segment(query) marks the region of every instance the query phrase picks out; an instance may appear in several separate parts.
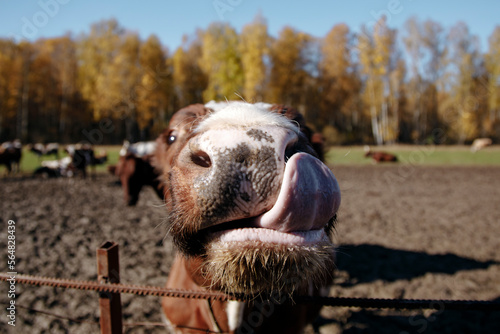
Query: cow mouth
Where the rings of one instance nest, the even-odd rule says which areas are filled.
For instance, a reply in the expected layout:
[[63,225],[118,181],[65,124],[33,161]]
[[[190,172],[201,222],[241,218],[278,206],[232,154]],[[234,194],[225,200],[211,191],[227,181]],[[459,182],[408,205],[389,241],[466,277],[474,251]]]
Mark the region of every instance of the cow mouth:
[[209,229],[207,242],[214,242],[227,245],[231,243],[245,243],[249,242],[269,244],[276,244],[300,246],[304,246],[313,245],[328,240],[328,236],[334,228],[335,217],[330,220],[324,228],[305,231],[282,232],[277,230],[255,226],[255,222],[259,217],[244,219],[221,224]]
[[[316,286],[324,286],[330,281],[333,273],[335,254],[335,248],[328,235],[327,228],[317,230],[285,232],[259,227],[239,227],[237,228],[221,229],[211,232],[204,247],[205,251],[201,268],[209,287],[233,295],[248,299],[259,298],[274,300],[282,300],[288,296],[295,294],[305,293],[310,288]],[[229,226],[242,224],[242,222],[230,222]]]
[[251,241],[276,244],[303,245],[313,244],[323,241],[332,229],[340,202],[340,195],[338,191],[338,185],[333,174],[322,162],[308,154],[298,153],[292,156],[286,164],[280,191],[274,204],[266,211],[256,216],[217,224],[208,228],[211,241],[217,241],[226,243]]

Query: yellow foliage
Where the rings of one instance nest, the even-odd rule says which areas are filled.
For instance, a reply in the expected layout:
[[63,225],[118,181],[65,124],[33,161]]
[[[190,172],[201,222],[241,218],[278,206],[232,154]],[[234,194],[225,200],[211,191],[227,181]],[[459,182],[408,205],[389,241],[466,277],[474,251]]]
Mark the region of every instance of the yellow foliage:
[[246,25],[243,29],[240,39],[239,51],[241,55],[241,60],[244,80],[243,93],[243,97],[248,101],[262,101],[264,98],[264,87],[266,76],[266,65],[263,58],[269,53],[269,44],[270,38],[267,32],[267,24],[261,16],[257,16],[253,23]]
[[218,23],[214,23],[203,33],[202,40],[202,56],[199,64],[206,75],[208,80],[208,86],[203,93],[203,101],[231,99],[241,91],[243,83],[243,74],[238,46],[239,43],[238,36],[235,30],[227,24]]

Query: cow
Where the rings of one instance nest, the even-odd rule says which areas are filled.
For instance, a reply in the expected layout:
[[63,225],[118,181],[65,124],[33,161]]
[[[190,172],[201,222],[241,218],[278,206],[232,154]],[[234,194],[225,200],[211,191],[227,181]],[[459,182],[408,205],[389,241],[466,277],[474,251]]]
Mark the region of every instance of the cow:
[[126,204],[133,207],[138,201],[140,192],[143,186],[152,186],[160,199],[163,199],[163,190],[160,185],[159,174],[157,170],[151,165],[151,161],[156,145],[155,141],[146,142],[142,142],[131,144],[127,141],[125,141],[120,151],[119,159],[117,164],[113,166],[107,166],[110,173],[119,177],[122,187]]
[[0,147],[0,165],[5,165],[7,170],[7,174],[10,174],[12,172],[20,172],[20,161],[22,157],[22,145],[19,139],[14,141],[4,142]]
[[492,140],[489,138],[478,138],[474,140],[471,146],[470,150],[474,153],[488,146],[492,145]]
[[30,144],[28,147],[30,151],[37,155],[39,159],[43,156],[54,155],[56,159],[59,159],[59,144],[57,143],[49,143],[47,144],[38,143],[34,144]]
[[160,171],[169,221],[169,230],[178,251],[166,283],[166,288],[223,292],[239,299],[224,302],[192,299],[162,298],[162,306],[167,322],[172,329],[193,328],[207,332],[298,333],[317,316],[321,306],[296,304],[288,298],[297,295],[324,295],[332,279],[335,253],[332,236],[340,203],[340,191],[336,178],[328,167],[319,160],[310,142],[312,132],[305,127],[303,117],[294,109],[281,105],[253,104],[237,102],[198,104],[183,108],[173,115],[166,130],[158,138],[153,164]]
[[41,176],[43,178],[55,178],[63,176],[69,177],[73,176],[74,171],[73,171],[71,163],[72,163],[72,156],[68,156],[58,160],[50,160],[42,161],[41,166],[33,172],[33,176],[37,177]]
[[70,156],[72,160],[69,169],[75,174],[81,174],[82,178],[86,178],[87,174],[87,166],[90,166],[92,169],[92,175],[95,176],[95,166],[97,165],[104,164],[107,160],[107,153],[104,151],[97,155],[95,153],[93,147],[89,144],[83,144],[69,145],[65,147],[65,152]]
[[369,146],[365,146],[364,151],[365,149],[365,157],[371,157],[375,163],[384,162],[397,162],[398,160],[396,156],[390,153],[379,151],[375,152],[371,151],[370,147]]

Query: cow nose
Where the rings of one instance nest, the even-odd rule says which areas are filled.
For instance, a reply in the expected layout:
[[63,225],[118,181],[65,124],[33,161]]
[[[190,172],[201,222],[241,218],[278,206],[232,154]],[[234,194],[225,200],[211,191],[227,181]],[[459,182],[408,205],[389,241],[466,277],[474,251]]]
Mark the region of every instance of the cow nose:
[[277,199],[281,185],[286,162],[298,149],[296,144],[298,140],[297,134],[289,129],[270,127],[259,132],[242,129],[224,129],[210,130],[195,138],[189,145],[188,162],[193,167],[193,189],[197,194],[198,204],[202,212],[206,214],[205,219],[209,225],[213,222],[223,220],[235,220],[254,216],[262,213],[271,208]]
[[298,135],[291,131],[286,129],[274,130],[272,131],[267,131],[267,137],[249,136],[249,131],[229,131],[219,130],[209,131],[189,144],[189,161],[198,167],[207,168],[218,168],[232,164],[255,165],[255,168],[261,169],[261,163],[270,163],[271,159],[277,163],[276,167],[280,169],[284,167],[284,163],[294,154],[298,152],[309,151],[298,142]]

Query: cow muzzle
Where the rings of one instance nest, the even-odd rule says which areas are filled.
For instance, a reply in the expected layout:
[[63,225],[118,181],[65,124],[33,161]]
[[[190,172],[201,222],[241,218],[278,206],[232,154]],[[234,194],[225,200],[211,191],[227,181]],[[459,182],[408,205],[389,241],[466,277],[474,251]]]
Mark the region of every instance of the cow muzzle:
[[189,142],[181,156],[186,168],[192,171],[192,183],[200,218],[199,230],[208,230],[227,241],[237,241],[254,239],[273,242],[296,242],[299,235],[306,242],[312,242],[325,236],[320,232],[337,212],[340,202],[340,193],[338,184],[332,172],[319,160],[311,155],[311,151],[299,134],[289,129],[272,126],[254,128],[230,128],[209,130],[194,138]]

